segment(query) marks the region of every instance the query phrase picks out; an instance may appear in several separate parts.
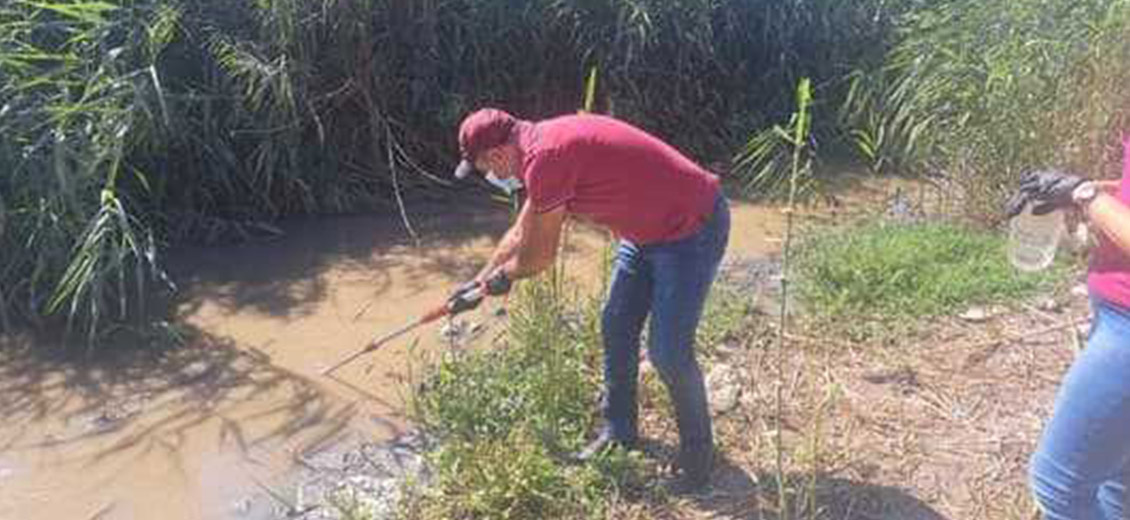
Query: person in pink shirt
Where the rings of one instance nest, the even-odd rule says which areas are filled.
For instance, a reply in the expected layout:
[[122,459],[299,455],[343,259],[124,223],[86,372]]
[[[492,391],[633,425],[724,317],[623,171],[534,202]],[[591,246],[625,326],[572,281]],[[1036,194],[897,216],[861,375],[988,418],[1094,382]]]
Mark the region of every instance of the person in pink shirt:
[[703,377],[694,353],[694,339],[705,301],[726,248],[730,229],[729,207],[718,178],[654,136],[625,122],[599,115],[569,115],[536,122],[517,119],[504,111],[488,108],[469,114],[460,125],[459,144],[463,160],[454,173],[459,179],[477,171],[502,189],[525,189],[527,196],[514,225],[508,230],[477,277],[453,293],[450,305],[459,306],[468,292],[483,287],[488,295],[509,291],[511,281],[532,276],[553,265],[563,223],[571,215],[608,227],[620,239],[608,296],[602,314],[605,390],[602,405],[605,422],[595,440],[576,457],[588,459],[613,443],[630,448],[638,443],[636,395],[641,331],[649,316],[648,355],[672,398],[681,443],[674,465],[680,476],[671,484],[676,492],[695,492],[708,484],[713,462],[712,426]]
[[1010,217],[1018,214],[1029,204],[1033,204],[1033,212],[1039,214],[1059,209],[1078,209],[1098,233],[1098,246],[1092,253],[1088,272],[1088,285],[1093,313],[1093,321],[1086,347],[1065,375],[1057,395],[1053,414],[1046,426],[1029,466],[1031,489],[1046,520],[1111,520],[1127,518],[1127,486],[1130,482],[1130,139],[1125,139],[1121,182],[1093,182],[1064,172],[1046,171],[1026,174],[1006,210]]

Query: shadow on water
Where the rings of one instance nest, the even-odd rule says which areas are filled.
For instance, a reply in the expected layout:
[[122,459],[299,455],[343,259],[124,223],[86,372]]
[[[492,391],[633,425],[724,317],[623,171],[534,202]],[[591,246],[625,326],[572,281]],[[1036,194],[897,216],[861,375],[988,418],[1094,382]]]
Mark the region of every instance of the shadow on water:
[[463,202],[417,204],[411,208],[410,222],[418,240],[408,233],[400,214],[345,216],[287,220],[279,225],[282,236],[223,247],[180,247],[166,253],[170,274],[188,297],[181,310],[188,313],[202,301],[216,302],[230,310],[250,309],[276,317],[299,317],[307,315],[327,297],[327,277],[345,272],[364,278],[359,282],[371,289],[371,297],[376,300],[387,292],[394,284],[412,291],[423,291],[438,279],[455,284],[471,277],[486,258],[482,252],[476,254],[465,251],[467,245],[482,238],[494,244],[508,227],[510,210],[503,205],[470,195]]
[[[45,506],[33,498],[47,488],[75,504],[52,503],[46,515],[67,514],[111,500],[120,507],[161,508],[160,500],[127,498],[138,487],[192,501],[192,484],[207,476],[210,495],[217,486],[243,490],[248,485],[241,465],[250,462],[264,478],[287,474],[285,457],[301,459],[363,439],[392,439],[405,435],[404,427],[393,415],[372,413],[401,407],[383,400],[365,384],[304,375],[297,359],[278,357],[296,351],[286,345],[273,352],[272,344],[233,336],[175,316],[186,316],[205,304],[218,307],[221,323],[261,326],[256,317],[234,317],[236,312],[262,313],[291,322],[329,307],[343,286],[357,293],[349,295],[377,302],[393,287],[399,296],[416,291],[436,291],[436,284],[462,282],[481,265],[479,242],[494,243],[510,222],[507,207],[468,199],[466,203],[411,207],[419,243],[408,235],[398,214],[297,219],[281,223],[282,236],[220,247],[180,247],[165,253],[169,274],[182,291],[151,312],[166,319],[154,327],[117,329],[91,350],[77,345],[66,349],[53,334],[0,336],[0,456],[0,478],[21,484],[0,505],[0,517],[7,507],[38,509]],[[309,325],[312,329],[339,326],[321,315]],[[341,330],[327,330],[326,341],[332,341]],[[346,386],[358,393],[341,396]],[[155,472],[178,474],[153,478]]]
[[[121,455],[140,458],[159,450],[174,452],[194,429],[211,420],[219,423],[216,445],[232,447],[245,454],[257,447],[295,440],[312,450],[331,443],[348,429],[356,414],[355,404],[332,400],[319,383],[273,363],[270,356],[254,348],[238,348],[231,341],[182,327],[176,339],[165,337],[146,346],[132,345],[103,349],[89,357],[79,349],[50,348],[31,338],[5,338],[0,347],[0,412],[7,424],[0,431],[0,454],[46,449],[83,462],[84,467]],[[394,424],[380,425],[392,435],[402,434]]]

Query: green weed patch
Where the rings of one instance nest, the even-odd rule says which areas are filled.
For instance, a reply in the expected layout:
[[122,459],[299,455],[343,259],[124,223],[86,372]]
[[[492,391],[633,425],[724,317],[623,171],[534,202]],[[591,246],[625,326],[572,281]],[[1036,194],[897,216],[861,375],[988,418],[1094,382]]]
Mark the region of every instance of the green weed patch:
[[[568,456],[581,448],[589,438],[598,417],[598,393],[601,380],[600,301],[593,298],[580,303],[565,300],[545,279],[522,285],[512,300],[510,327],[506,342],[449,356],[431,368],[413,402],[418,422],[437,440],[437,447],[428,457],[436,480],[423,494],[416,512],[423,518],[604,518],[619,496],[638,495],[646,489],[644,461],[640,453],[613,450],[585,464],[569,463]],[[749,308],[735,292],[718,290],[709,298],[699,336],[700,342],[717,340],[738,333]],[[664,408],[665,388],[647,380],[641,388],[640,404],[644,408]]]
[[871,223],[849,232],[840,229],[823,233],[802,245],[798,260],[799,285],[802,301],[813,311],[826,316],[867,316],[893,318],[929,316],[949,312],[966,305],[997,302],[1014,298],[1048,287],[1064,275],[1064,267],[1058,266],[1041,273],[1027,274],[1015,270],[1007,260],[1004,237],[951,224],[891,225]]

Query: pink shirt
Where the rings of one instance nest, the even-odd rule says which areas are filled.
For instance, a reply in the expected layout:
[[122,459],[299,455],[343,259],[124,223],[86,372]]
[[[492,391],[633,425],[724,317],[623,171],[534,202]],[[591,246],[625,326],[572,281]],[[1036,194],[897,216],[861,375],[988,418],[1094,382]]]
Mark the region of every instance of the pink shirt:
[[568,212],[604,225],[631,242],[642,245],[678,240],[692,234],[699,229],[710,213],[719,190],[719,179],[653,135],[618,120],[599,115],[569,115],[525,125],[521,133],[520,143],[524,151],[524,161],[521,174],[533,211],[541,213],[564,206]]
[[[1093,252],[1089,267],[1088,284],[1091,293],[1104,299],[1130,309],[1130,257],[1099,232],[1098,246]],[[1130,205],[1130,135],[1123,138],[1123,169],[1118,198],[1122,203]]]

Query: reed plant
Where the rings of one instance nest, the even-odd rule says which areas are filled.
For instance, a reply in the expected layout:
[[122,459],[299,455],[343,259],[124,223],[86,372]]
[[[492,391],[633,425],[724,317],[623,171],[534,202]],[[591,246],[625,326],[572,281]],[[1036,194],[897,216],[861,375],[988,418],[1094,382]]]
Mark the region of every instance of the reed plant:
[[1077,2],[1066,0],[987,3],[968,0],[956,0],[926,4],[898,19],[896,37],[880,67],[853,73],[843,112],[860,150],[876,170],[925,174],[953,179],[967,216],[977,222],[993,224],[1001,221],[1000,205],[1023,171],[1036,168],[1062,167],[1096,178],[1115,174],[1120,163],[1120,135],[1126,127],[1128,108],[1123,90],[1130,73],[1130,2],[1115,0]]
[[122,322],[122,312],[145,315],[141,294],[163,286],[161,253],[171,244],[228,242],[279,232],[271,224],[283,216],[390,209],[413,232],[406,207],[427,192],[451,188],[446,175],[455,159],[454,127],[465,113],[484,104],[501,105],[524,117],[537,118],[573,111],[590,70],[600,69],[600,87],[589,91],[593,109],[635,122],[702,159],[726,158],[751,130],[777,118],[793,79],[803,72],[829,85],[856,56],[877,55],[896,2],[694,0],[685,3],[656,0],[470,0],[413,2],[261,0],[246,3],[215,0],[16,0],[0,5],[0,226],[5,254],[0,259],[0,326],[68,319],[90,340]]

